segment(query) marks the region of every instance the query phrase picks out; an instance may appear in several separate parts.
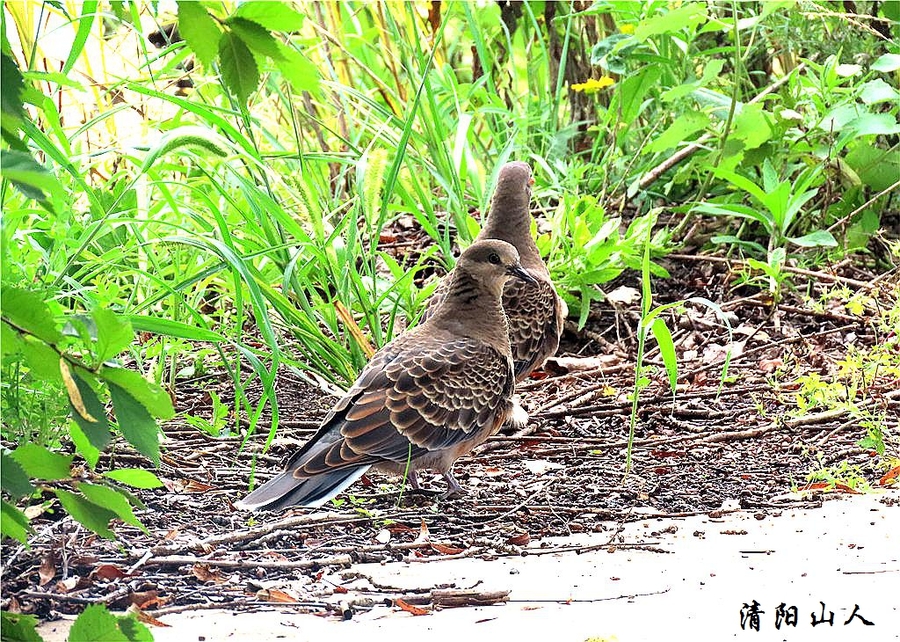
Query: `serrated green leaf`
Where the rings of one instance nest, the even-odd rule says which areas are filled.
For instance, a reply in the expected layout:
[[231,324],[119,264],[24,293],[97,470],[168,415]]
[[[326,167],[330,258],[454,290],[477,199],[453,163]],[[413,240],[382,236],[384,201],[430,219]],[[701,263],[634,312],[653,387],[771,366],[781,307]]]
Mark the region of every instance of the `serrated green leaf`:
[[[72,378],[81,398],[84,409],[97,421],[90,421],[82,416],[75,407],[70,404],[71,416],[87,440],[94,449],[101,451],[105,449],[111,439],[111,435],[105,407],[100,401],[96,393],[77,371],[72,371]],[[88,450],[85,454],[92,454]],[[96,461],[91,465],[96,465]]]
[[319,94],[321,75],[318,67],[299,52],[279,41],[279,49],[281,53],[281,59],[276,60],[275,63],[281,73],[290,83],[296,92],[308,91],[313,94]]
[[250,0],[239,5],[234,15],[255,22],[271,31],[291,32],[300,30],[305,19],[304,15],[297,12],[286,3],[257,0]]
[[115,514],[107,509],[92,502],[80,495],[61,489],[54,489],[54,492],[64,508],[70,516],[90,530],[104,538],[111,540],[115,539],[115,535],[108,527],[109,521],[115,518]]
[[21,339],[19,334],[9,325],[4,321],[0,323],[0,350],[3,356],[14,354],[18,354],[21,350]]
[[222,32],[215,20],[211,17],[202,3],[193,0],[185,2],[180,0],[178,4],[178,24],[179,32],[193,51],[202,65],[208,69],[217,55]]
[[59,354],[47,344],[42,341],[30,337],[22,340],[19,344],[24,361],[35,378],[61,383],[62,377],[59,364],[60,360]]
[[68,425],[70,438],[78,454],[80,454],[91,468],[95,468],[98,462],[101,451],[92,444],[89,438],[79,424],[73,419]]
[[96,325],[97,337],[96,349],[98,361],[101,363],[117,355],[128,347],[134,338],[134,334],[127,319],[109,310],[98,308],[92,312],[92,317]]
[[115,384],[126,391],[134,398],[139,401],[152,416],[165,420],[172,418],[174,414],[171,398],[165,390],[155,383],[147,380],[137,372],[123,368],[104,366],[99,370],[99,376],[105,381]]
[[68,640],[72,642],[130,642],[119,628],[119,619],[108,611],[105,605],[95,604],[89,606],[80,614],[71,627]]
[[238,17],[228,19],[227,24],[238,34],[241,39],[255,55],[279,60],[284,59],[278,42],[267,29],[253,21]]
[[119,627],[122,632],[130,642],[153,642],[154,638],[148,627],[137,620],[135,616],[129,615],[130,616],[118,618],[118,623]]
[[119,429],[128,441],[141,453],[149,458],[157,465],[159,464],[159,437],[160,431],[155,421],[148,412],[146,408],[125,389],[109,381],[109,387]]
[[246,104],[248,97],[258,86],[260,77],[257,64],[251,52],[247,46],[236,33],[230,32],[223,35],[219,43],[219,59],[222,78],[225,85],[238,99],[242,104]]
[[0,615],[0,627],[2,627],[2,638],[4,642],[43,642],[42,638],[36,631],[38,620],[36,616],[3,611]]
[[61,335],[49,308],[43,298],[37,293],[10,286],[4,285],[0,294],[0,304],[2,304],[2,316],[14,326],[29,333],[50,344],[55,344],[60,340]]
[[15,499],[31,494],[34,488],[30,482],[30,478],[20,464],[4,451],[0,455],[0,486],[2,490],[8,493]]
[[85,483],[78,483],[77,488],[88,500],[113,512],[124,522],[137,527],[146,533],[149,533],[144,526],[136,517],[128,500],[120,491],[107,486]]
[[126,469],[119,469],[106,472],[104,476],[119,482],[136,488],[147,489],[157,488],[164,485],[155,474],[149,471],[142,469],[128,468]]
[[44,447],[34,443],[27,443],[17,447],[10,455],[22,468],[26,474],[33,478],[51,481],[70,478],[71,474],[71,466],[74,456],[55,453],[50,451]]

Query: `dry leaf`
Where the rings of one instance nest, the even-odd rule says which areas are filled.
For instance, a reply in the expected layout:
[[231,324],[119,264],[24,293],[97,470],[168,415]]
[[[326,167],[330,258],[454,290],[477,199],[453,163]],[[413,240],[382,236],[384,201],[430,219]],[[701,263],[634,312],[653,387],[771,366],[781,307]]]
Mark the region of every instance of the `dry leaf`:
[[337,315],[356,342],[363,351],[367,358],[371,358],[375,354],[375,350],[363,333],[350,312],[340,301],[335,300],[333,304]]
[[427,525],[424,520],[421,520],[420,533],[414,541],[415,544],[425,543],[429,541],[430,535]]
[[130,605],[126,611],[126,613],[135,615],[137,620],[145,624],[158,627],[169,627],[171,626],[145,613],[135,605]]
[[211,485],[193,480],[182,480],[183,487],[182,492],[189,493],[205,493],[215,488]]
[[22,511],[28,519],[32,520],[40,516],[45,513],[46,509],[50,503],[56,503],[54,502],[48,502],[46,506],[44,502],[40,503],[34,504],[27,507]]
[[79,582],[80,578],[77,576],[72,576],[56,583],[56,592],[61,593],[67,593],[74,589]]
[[887,486],[888,484],[895,483],[900,475],[900,466],[895,466],[879,479],[879,484],[883,486]]
[[428,610],[409,604],[401,599],[395,599],[393,605],[411,614],[416,616],[423,615],[427,615],[430,613]]
[[465,551],[465,549],[442,544],[438,543],[432,543],[431,548],[437,552],[444,555],[457,555]]
[[545,460],[529,460],[522,463],[533,475],[542,475],[551,470],[555,470],[565,468],[562,464]]
[[614,355],[603,355],[595,357],[553,357],[548,360],[546,366],[556,372],[564,373],[596,370],[611,367],[620,363],[621,359]]
[[639,300],[641,295],[637,289],[626,286],[621,286],[606,294],[606,299],[609,303],[614,304],[629,305]]
[[94,577],[104,580],[112,580],[124,578],[129,576],[128,574],[116,566],[111,564],[102,564],[95,569],[92,573]]
[[56,575],[55,555],[51,552],[44,556],[38,569],[39,577],[39,585],[43,586],[50,582]]
[[226,583],[227,579],[222,576],[221,572],[218,568],[212,569],[207,565],[203,564],[195,564],[192,568],[193,575],[199,580],[205,582],[212,582],[218,584]]
[[296,603],[298,600],[294,597],[283,591],[276,589],[264,589],[256,592],[256,598],[262,601],[280,603]]
[[507,541],[508,544],[516,546],[527,546],[530,542],[530,537],[527,532],[511,536]]
[[60,358],[60,370],[64,384],[68,394],[69,399],[72,405],[82,418],[91,423],[97,423],[97,419],[92,416],[87,410],[82,399],[81,395],[68,364],[64,358]]
[[158,590],[147,590],[149,591],[131,592],[129,595],[129,599],[132,604],[138,608],[143,609],[154,607],[160,607],[166,604],[167,600],[164,598],[160,598]]

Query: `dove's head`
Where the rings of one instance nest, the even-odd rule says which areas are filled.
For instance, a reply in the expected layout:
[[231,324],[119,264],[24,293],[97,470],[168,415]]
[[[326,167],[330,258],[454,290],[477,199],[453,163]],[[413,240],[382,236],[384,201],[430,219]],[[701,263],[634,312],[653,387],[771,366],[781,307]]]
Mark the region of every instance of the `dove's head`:
[[480,282],[499,297],[502,293],[506,280],[511,277],[518,278],[529,283],[536,283],[535,278],[521,266],[518,252],[514,246],[504,241],[493,239],[486,239],[474,243],[462,253],[457,262],[456,270],[463,271],[475,280]]
[[531,219],[530,206],[532,192],[531,187],[534,182],[530,166],[523,162],[510,162],[500,168],[486,224],[482,232],[481,238],[500,238],[512,242],[520,248],[519,238],[530,234]]

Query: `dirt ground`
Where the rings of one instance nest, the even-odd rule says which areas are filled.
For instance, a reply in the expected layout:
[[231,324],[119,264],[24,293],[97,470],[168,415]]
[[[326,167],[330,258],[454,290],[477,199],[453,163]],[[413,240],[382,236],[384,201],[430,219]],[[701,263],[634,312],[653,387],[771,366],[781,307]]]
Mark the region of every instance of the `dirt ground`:
[[[214,438],[176,421],[167,426],[160,476],[166,488],[138,493],[148,510],[138,515],[149,532],[118,524],[119,542],[105,541],[59,513],[36,516],[30,549],[3,542],[3,609],[32,613],[49,622],[99,601],[116,610],[139,609],[145,617],[165,623],[199,611],[270,612],[274,604],[336,620],[365,617],[373,604],[392,604],[386,610],[399,616],[454,605],[477,609],[512,599],[509,594],[449,577],[422,580],[411,593],[406,584],[374,581],[378,569],[395,563],[456,561],[492,565],[551,555],[574,559],[593,552],[645,555],[650,569],[665,562],[653,537],[636,537],[633,526],[664,518],[715,520],[729,516],[760,522],[789,510],[816,511],[827,497],[868,485],[876,492],[893,483],[884,458],[857,443],[868,434],[859,420],[844,412],[815,408],[797,413],[798,376],[816,373],[830,382],[849,347],[866,348],[885,340],[884,330],[874,322],[877,310],[896,305],[898,273],[876,274],[845,264],[833,273],[795,274],[797,286],[775,308],[759,290],[735,286],[735,270],[728,263],[685,258],[666,262],[674,278],[660,282],[657,304],[697,296],[721,302],[734,334],[705,307],[690,305],[670,323],[679,355],[679,389],[673,399],[658,350],[649,351],[650,385],[642,392],[629,474],[625,467],[634,373],[637,302],[606,306],[593,313],[585,330],[568,326],[559,358],[518,390],[532,420],[520,434],[500,434],[457,463],[454,473],[467,492],[464,496],[445,500],[443,481],[435,476],[422,492],[401,491],[398,481],[372,473],[358,482],[328,510],[251,514],[236,511],[231,504],[246,493],[254,461],[260,481],[274,474],[295,447],[309,437],[334,400],[297,373],[284,370],[278,380],[281,428],[269,451],[263,452],[265,434],[252,435],[242,449],[241,437]],[[900,380],[878,376],[857,403],[881,418],[889,454],[897,455]],[[178,409],[209,418],[211,390],[228,405],[233,389],[221,372],[179,386]],[[840,299],[822,300],[822,293],[844,287],[878,302],[853,315]],[[124,445],[103,460],[100,468],[150,465]],[[371,579],[364,589],[347,587],[355,578],[335,572],[348,570]],[[896,493],[889,493],[878,507],[896,516]],[[828,470],[836,480],[809,484],[809,473]],[[727,350],[732,351],[726,378],[720,376]],[[789,544],[802,550],[803,538]],[[611,630],[623,640],[636,638]],[[635,287],[626,281],[611,286]]]

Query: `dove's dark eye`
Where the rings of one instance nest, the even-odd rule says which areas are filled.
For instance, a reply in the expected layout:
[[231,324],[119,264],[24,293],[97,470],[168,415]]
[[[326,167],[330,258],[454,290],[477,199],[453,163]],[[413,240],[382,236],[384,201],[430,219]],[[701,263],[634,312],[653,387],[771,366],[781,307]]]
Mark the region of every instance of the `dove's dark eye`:
[[496,265],[501,263],[501,259],[497,253],[491,253],[488,258],[489,262]]

